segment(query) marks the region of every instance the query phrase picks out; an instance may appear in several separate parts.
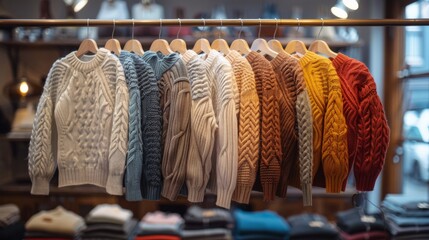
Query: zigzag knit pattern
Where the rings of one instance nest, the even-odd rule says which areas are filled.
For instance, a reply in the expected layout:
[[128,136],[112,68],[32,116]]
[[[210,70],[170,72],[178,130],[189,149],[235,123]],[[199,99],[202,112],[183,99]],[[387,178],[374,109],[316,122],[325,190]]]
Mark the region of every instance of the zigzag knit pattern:
[[235,51],[231,51],[226,57],[232,65],[234,74],[238,89],[240,98],[239,107],[240,105],[238,123],[239,130],[238,141],[238,163],[237,184],[232,199],[240,203],[249,203],[251,191],[255,181],[256,177],[258,162],[260,131],[259,127],[260,111],[259,99],[257,94],[254,74],[250,65],[245,58]]
[[280,177],[280,169],[282,154],[280,132],[279,93],[275,74],[268,60],[267,60],[261,55],[252,51],[246,57],[251,65],[255,75],[255,80],[261,108],[261,121],[260,134],[261,138],[260,153],[260,177],[264,195],[264,200],[268,201],[274,199]]

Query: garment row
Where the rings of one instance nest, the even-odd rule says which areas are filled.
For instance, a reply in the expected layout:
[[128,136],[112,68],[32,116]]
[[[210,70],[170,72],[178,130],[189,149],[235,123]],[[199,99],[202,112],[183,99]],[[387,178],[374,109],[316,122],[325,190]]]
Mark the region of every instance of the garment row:
[[337,193],[344,190],[350,170],[354,171],[357,191],[371,191],[384,163],[389,137],[389,130],[381,102],[377,94],[374,80],[364,64],[340,53],[334,58],[329,59],[309,51],[302,55],[280,53],[273,58],[253,51],[244,56],[233,50],[225,56],[215,50],[199,54],[189,49],[183,55],[146,51],[142,57],[123,50],[118,57],[102,47],[95,54],[78,57],[73,52],[55,62],[50,71],[36,113],[29,150],[29,171],[32,182],[32,194],[49,194],[49,181],[58,167],[59,187],[84,184],[91,184],[106,188],[107,193],[125,196],[127,200],[158,199],[162,196],[174,201],[179,194],[187,196],[190,202],[202,202],[206,192],[217,194],[217,206],[229,208],[231,200],[247,204],[252,190],[263,191],[265,200],[273,200],[275,196],[286,197],[288,185],[300,188],[303,192],[304,205],[311,205],[311,186],[325,187],[328,193]]

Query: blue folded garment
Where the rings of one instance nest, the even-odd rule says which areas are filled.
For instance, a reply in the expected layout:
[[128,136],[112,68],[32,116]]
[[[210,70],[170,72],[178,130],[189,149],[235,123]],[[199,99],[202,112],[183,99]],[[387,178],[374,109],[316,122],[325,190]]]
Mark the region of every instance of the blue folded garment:
[[276,213],[271,211],[251,212],[247,212],[239,210],[234,212],[235,224],[234,234],[237,238],[244,239],[251,239],[242,237],[258,235],[263,236],[270,237],[274,239],[288,239],[290,228],[286,221],[280,216]]

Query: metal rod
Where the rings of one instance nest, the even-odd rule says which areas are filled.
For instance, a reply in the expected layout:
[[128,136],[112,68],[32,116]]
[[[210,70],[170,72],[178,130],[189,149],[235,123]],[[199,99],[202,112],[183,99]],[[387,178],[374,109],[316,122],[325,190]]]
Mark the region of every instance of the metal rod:
[[[323,20],[324,26],[396,26],[429,25],[429,19],[331,19]],[[51,20],[41,19],[9,19],[5,20],[0,20],[0,27],[16,27],[20,26],[45,27],[74,26],[87,26],[87,19],[55,19]],[[270,25],[274,26],[277,24],[280,26],[304,26],[322,26],[322,19],[261,19],[261,25]],[[222,21],[222,26],[259,26],[260,22],[259,19],[242,19],[242,23],[240,19],[205,19],[205,26],[220,26]],[[159,26],[160,22],[160,19],[146,20],[116,20],[116,26],[132,26],[133,24],[140,26]],[[203,26],[203,20],[201,19],[181,19],[181,26]],[[90,26],[112,26],[112,20],[102,20],[94,19],[90,21]],[[177,26],[180,24],[178,19],[163,19],[162,22],[163,26]]]

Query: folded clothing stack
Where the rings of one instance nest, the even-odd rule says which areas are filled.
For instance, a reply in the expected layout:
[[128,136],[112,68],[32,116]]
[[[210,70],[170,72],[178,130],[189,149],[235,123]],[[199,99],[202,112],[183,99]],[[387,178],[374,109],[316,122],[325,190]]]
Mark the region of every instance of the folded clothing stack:
[[152,213],[148,213],[144,216],[139,224],[137,235],[135,240],[181,240],[181,231],[183,227],[184,221],[180,215],[172,213],[165,213],[158,211]]
[[26,230],[25,237],[24,239],[29,240],[38,239],[36,240],[47,239],[65,240],[72,239],[79,239],[82,231],[86,226],[83,218],[76,214],[72,212],[67,210],[60,206],[52,210],[46,211],[42,211],[32,216],[27,222],[25,226]]
[[223,209],[219,209],[215,208],[211,209],[203,209],[197,206],[191,206],[187,211],[184,217],[185,221],[185,229],[182,233],[182,239],[189,240],[193,239],[210,240],[225,240],[232,239],[231,232],[232,227],[233,229],[233,219],[230,213]]
[[336,218],[336,223],[341,235],[342,239],[347,240],[382,240],[389,239],[389,235],[384,221],[381,215],[377,214],[366,214],[360,209],[354,208],[349,210],[337,213]]
[[286,221],[280,216],[276,213],[271,211],[251,212],[247,212],[238,210],[234,212],[235,225],[234,230],[234,239],[241,240],[256,240],[260,239],[269,240],[284,240],[289,239],[290,228]]
[[429,239],[429,203],[424,196],[416,196],[394,195],[387,195],[382,204],[382,208],[385,213],[386,220],[392,239],[396,240],[419,239]]
[[82,240],[104,239],[109,240],[119,240],[123,239],[125,240],[132,239],[135,234],[137,224],[137,220],[133,219],[133,215],[131,211],[124,209],[119,206],[115,204],[101,204],[92,209],[88,215],[86,219],[87,228],[83,232],[82,236]]
[[1,205],[0,208],[0,239],[16,240],[20,240],[23,239],[25,230],[24,226],[22,222],[20,222],[20,213],[19,209],[16,205],[12,204],[7,204],[5,205]]
[[297,239],[302,240],[311,240],[315,239],[322,240],[332,240],[339,239],[339,233],[337,229],[331,224],[328,221],[325,217],[317,214],[301,214],[292,216],[287,219],[289,224],[291,228],[290,237],[291,240]]

